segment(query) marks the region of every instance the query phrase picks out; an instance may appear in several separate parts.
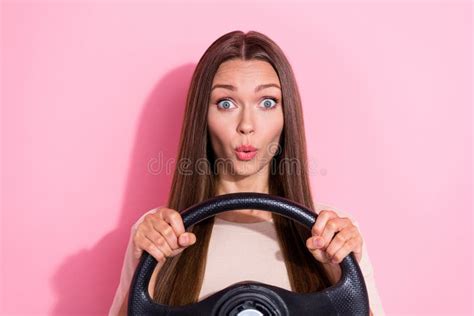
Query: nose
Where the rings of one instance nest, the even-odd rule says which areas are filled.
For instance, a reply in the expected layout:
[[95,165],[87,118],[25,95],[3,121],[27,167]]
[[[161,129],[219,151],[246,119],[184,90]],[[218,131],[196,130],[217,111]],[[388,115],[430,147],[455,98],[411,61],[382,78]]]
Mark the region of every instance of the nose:
[[241,116],[237,129],[238,132],[244,134],[249,134],[254,132],[254,124],[253,122],[251,110],[248,108],[244,107],[244,109],[241,114]]

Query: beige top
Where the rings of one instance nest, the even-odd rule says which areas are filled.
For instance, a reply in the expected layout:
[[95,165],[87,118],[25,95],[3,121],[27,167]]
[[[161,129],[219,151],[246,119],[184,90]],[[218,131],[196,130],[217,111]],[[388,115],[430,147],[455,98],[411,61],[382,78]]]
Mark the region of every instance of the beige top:
[[286,268],[278,242],[273,220],[254,223],[236,223],[215,217],[213,229],[210,240],[203,285],[199,297],[199,301],[218,291],[238,282],[246,280],[256,281],[280,287],[291,291],[289,280],[287,275]]
[[[216,216],[211,236],[203,284],[199,297],[199,302],[210,295],[235,283],[246,280],[256,281],[291,290],[286,269],[277,239],[275,227],[272,220],[254,223],[238,223],[227,221]],[[144,213],[133,226],[126,252],[119,284],[113,302],[109,311],[109,316],[117,316],[126,294],[129,289],[138,260],[133,257],[133,246],[132,241],[133,233],[146,214],[156,212],[157,208]],[[370,308],[374,315],[385,315],[375,283],[374,271],[368,255],[365,240],[363,246],[363,251],[360,265],[368,291]],[[324,209],[334,211],[340,216],[350,218],[354,224],[360,229],[358,223],[350,215],[331,206],[319,203],[316,207],[316,213]]]

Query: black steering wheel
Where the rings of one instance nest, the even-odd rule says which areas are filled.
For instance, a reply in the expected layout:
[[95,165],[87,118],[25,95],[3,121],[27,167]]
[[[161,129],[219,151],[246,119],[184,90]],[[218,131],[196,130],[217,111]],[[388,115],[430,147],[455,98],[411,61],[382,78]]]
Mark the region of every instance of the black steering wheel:
[[[342,274],[341,278],[336,284],[321,291],[312,293],[297,293],[278,287],[255,281],[244,281],[233,284],[196,303],[179,306],[168,306],[153,302],[148,292],[149,281],[157,263],[156,259],[148,253],[144,251],[133,277],[129,293],[128,308],[128,315],[153,315],[182,316],[186,315],[233,316],[267,316],[312,315],[369,315],[369,305],[368,294],[364,279],[359,266],[352,252],[340,263]],[[300,204],[282,197],[263,193],[249,192],[240,192],[217,196],[189,207],[181,213],[185,229],[210,217],[225,211],[244,209],[251,209],[268,210],[296,221],[305,226],[310,230],[316,221],[317,214]]]

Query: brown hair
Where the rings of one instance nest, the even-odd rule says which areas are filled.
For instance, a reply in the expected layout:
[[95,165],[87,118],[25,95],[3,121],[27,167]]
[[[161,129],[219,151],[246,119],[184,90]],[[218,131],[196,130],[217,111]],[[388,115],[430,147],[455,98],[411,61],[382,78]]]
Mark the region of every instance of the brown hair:
[[[215,196],[216,175],[212,167],[216,158],[210,144],[207,123],[208,107],[212,82],[220,64],[231,59],[251,60],[255,59],[265,61],[271,64],[280,79],[284,119],[284,125],[279,144],[280,151],[275,154],[271,161],[269,180],[269,193],[287,198],[314,210],[313,201],[308,177],[306,144],[301,101],[293,71],[287,59],[279,46],[264,34],[254,31],[232,31],[218,38],[206,51],[199,61],[193,74],[186,100],[185,114],[180,136],[178,167],[174,172],[168,203],[168,207],[180,211]],[[198,302],[204,276],[208,247],[214,223],[214,216],[187,228],[197,236],[197,242],[176,256],[167,258],[157,275],[153,298],[154,302],[174,306],[178,306]],[[307,293],[321,290],[331,285],[329,278],[324,268],[312,255],[306,247],[306,241],[312,233],[305,227],[294,221],[274,213],[273,217],[280,247],[281,247],[292,291],[299,293]]]

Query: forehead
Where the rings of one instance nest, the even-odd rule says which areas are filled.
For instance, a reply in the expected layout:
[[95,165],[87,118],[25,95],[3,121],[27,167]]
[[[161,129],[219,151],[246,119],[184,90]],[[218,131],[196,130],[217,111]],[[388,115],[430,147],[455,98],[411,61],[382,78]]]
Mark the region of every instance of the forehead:
[[254,85],[260,83],[274,83],[279,84],[280,82],[277,73],[269,62],[258,60],[249,60],[245,61],[235,59],[237,60],[230,60],[225,62],[220,65],[213,79],[213,83],[223,83],[237,85]]

